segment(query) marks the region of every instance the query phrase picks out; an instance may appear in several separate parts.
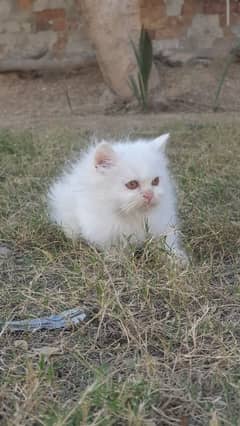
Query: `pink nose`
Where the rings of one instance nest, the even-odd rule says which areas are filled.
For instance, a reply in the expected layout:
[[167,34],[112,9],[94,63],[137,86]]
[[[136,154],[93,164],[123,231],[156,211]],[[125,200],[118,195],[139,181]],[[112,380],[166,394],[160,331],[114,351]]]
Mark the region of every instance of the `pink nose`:
[[145,191],[143,194],[143,198],[149,203],[152,201],[153,197],[153,192],[151,191]]

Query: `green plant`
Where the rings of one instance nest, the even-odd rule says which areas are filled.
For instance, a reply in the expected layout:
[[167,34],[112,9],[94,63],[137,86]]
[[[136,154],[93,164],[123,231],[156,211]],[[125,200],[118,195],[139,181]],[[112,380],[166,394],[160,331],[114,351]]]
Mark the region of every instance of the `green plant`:
[[234,61],[236,57],[239,53],[240,46],[240,42],[238,42],[235,47],[231,50],[224,67],[218,84],[214,101],[213,105],[213,109],[215,112],[218,108],[219,99],[222,88],[227,75],[229,69],[231,65]]
[[143,109],[146,110],[148,106],[148,95],[149,79],[151,71],[153,59],[152,42],[147,31],[142,26],[139,41],[137,48],[131,39],[131,43],[137,63],[138,72],[137,74],[137,78],[135,78],[131,75],[129,78],[129,84],[131,88],[133,94],[136,98]]

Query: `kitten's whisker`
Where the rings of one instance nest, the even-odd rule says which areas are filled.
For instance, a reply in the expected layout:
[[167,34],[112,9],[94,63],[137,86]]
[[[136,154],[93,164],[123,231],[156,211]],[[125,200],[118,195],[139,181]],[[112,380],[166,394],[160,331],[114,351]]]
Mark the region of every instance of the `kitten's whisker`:
[[133,202],[130,202],[127,204],[122,208],[122,211],[127,212],[133,208],[137,207],[136,206],[136,202],[135,201],[131,201]]
[[128,213],[132,210],[136,208],[141,206],[142,205],[134,200],[133,200],[127,204],[123,207],[122,206],[121,211],[124,213]]

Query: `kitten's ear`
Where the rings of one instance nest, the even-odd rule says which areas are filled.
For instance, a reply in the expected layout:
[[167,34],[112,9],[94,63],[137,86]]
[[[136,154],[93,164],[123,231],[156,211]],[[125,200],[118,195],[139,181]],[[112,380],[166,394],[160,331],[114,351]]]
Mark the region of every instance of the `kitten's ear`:
[[170,137],[170,134],[168,133],[166,133],[153,140],[152,144],[156,149],[160,151],[164,151],[167,143]]
[[102,142],[98,145],[97,145],[94,158],[94,162],[95,168],[100,170],[103,169],[107,169],[112,167],[116,162],[116,154],[112,147],[109,143],[105,142]]

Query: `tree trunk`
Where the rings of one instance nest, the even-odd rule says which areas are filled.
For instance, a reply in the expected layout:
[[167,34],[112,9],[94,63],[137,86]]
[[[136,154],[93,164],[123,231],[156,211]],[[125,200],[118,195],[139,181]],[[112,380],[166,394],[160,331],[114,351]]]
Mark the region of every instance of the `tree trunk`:
[[[139,4],[137,0],[81,0],[82,9],[87,23],[90,38],[95,47],[97,59],[105,81],[114,92],[121,97],[127,99],[132,97],[132,93],[129,84],[129,76],[136,74],[137,69],[136,62],[130,42],[130,40],[137,41],[139,37],[141,28]],[[149,85],[150,90],[157,87],[159,83],[159,78],[155,67],[153,64]]]

